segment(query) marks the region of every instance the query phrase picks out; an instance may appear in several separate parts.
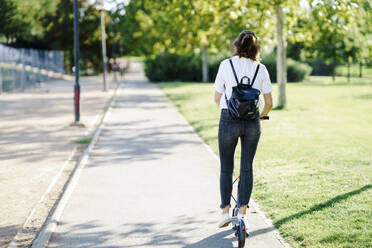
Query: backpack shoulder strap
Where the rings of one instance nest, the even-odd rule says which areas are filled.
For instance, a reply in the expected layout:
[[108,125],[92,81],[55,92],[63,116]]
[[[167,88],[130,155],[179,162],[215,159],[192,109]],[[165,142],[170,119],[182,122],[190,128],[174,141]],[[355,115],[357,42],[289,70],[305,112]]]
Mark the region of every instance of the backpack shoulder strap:
[[237,84],[239,84],[238,78],[235,70],[232,62],[231,57],[229,60],[233,73],[236,80]]
[[258,64],[256,68],[256,70],[252,81],[251,86],[254,84],[255,80],[259,70],[260,64]]

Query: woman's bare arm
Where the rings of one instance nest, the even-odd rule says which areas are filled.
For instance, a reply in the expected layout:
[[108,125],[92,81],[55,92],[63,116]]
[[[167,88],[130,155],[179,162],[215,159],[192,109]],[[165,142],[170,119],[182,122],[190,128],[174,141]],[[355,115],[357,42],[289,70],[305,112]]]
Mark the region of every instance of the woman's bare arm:
[[268,94],[263,94],[264,98],[264,108],[260,115],[260,117],[267,116],[270,111],[272,108],[273,104],[272,97],[271,93],[266,93]]
[[220,93],[216,91],[215,92],[214,100],[217,106],[219,107],[220,103],[220,98],[221,100],[222,93]]

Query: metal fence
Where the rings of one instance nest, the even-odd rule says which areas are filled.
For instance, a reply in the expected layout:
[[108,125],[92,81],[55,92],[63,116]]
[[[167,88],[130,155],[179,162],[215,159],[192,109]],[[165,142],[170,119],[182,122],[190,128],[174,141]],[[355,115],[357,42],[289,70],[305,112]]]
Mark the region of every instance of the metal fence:
[[6,46],[0,44],[0,93],[15,90],[13,89],[24,88],[38,82],[44,82],[55,78],[64,73],[63,57],[64,55],[62,51],[55,51],[31,49],[18,49]]

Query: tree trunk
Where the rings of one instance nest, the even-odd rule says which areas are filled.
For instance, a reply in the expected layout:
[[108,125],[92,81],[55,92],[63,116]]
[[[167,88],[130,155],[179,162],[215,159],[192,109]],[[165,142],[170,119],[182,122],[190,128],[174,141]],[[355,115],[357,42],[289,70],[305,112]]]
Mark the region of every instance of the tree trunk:
[[277,81],[279,90],[278,95],[278,103],[277,108],[281,108],[285,107],[286,103],[286,89],[287,77],[286,54],[286,43],[285,38],[283,33],[284,25],[283,21],[284,23],[283,11],[280,5],[275,5],[276,17],[277,51]]
[[208,82],[208,61],[207,52],[207,48],[204,46],[202,50],[202,80],[204,82]]
[[2,73],[2,69],[0,66],[0,95],[3,91],[3,86]]
[[333,60],[332,63],[332,77],[334,83],[335,81],[335,69],[336,65],[335,64],[335,60]]
[[359,65],[359,77],[362,78],[362,62],[360,62]]
[[347,67],[347,74],[348,82],[350,82],[350,63],[348,60]]

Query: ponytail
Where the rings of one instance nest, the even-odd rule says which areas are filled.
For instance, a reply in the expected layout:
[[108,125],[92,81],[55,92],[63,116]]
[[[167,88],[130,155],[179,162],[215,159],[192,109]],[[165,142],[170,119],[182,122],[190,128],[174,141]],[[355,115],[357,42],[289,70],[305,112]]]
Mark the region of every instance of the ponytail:
[[256,35],[251,31],[243,31],[243,33],[242,31],[236,40],[235,40],[234,44],[236,48],[236,51],[234,55],[238,55],[240,59],[242,57],[243,57],[251,59],[255,61],[259,61],[259,54],[260,48],[258,44]]

